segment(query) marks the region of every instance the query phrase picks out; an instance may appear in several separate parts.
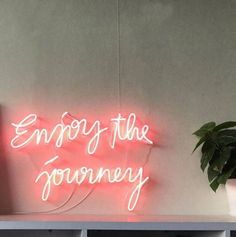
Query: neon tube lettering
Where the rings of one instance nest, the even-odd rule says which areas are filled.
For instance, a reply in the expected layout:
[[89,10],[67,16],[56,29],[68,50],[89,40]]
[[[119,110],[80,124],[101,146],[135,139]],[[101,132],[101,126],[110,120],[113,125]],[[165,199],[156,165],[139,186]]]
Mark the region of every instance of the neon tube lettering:
[[[17,123],[11,123],[15,130],[15,135],[11,141],[11,146],[15,149],[23,147],[29,144],[34,144],[38,145],[51,143],[58,148],[62,147],[65,142],[83,138],[85,136],[89,138],[86,145],[87,153],[91,155],[96,152],[100,143],[103,133],[108,132],[110,135],[109,146],[114,149],[118,141],[138,141],[147,144],[153,144],[152,140],[148,138],[149,126],[145,124],[141,126],[137,126],[137,118],[135,113],[130,113],[127,117],[123,117],[120,113],[115,117],[110,119],[110,126],[102,128],[101,121],[96,120],[90,125],[85,118],[79,120],[71,115],[67,111],[60,116],[60,122],[56,124],[49,130],[45,128],[36,128],[38,118],[36,114],[30,114]],[[104,182],[111,183],[109,184],[116,183],[127,182],[133,185],[132,191],[129,197],[128,204],[128,210],[131,211],[136,207],[143,187],[149,179],[149,176],[144,177],[143,168],[135,169],[128,167],[123,169],[119,167],[112,169],[99,167],[101,168],[95,169],[89,167],[83,166],[77,169],[73,169],[69,167],[63,168],[54,168],[50,171],[46,170],[40,171],[34,183],[43,182],[41,197],[43,201],[47,201],[51,193],[52,186],[59,186],[64,183],[69,184],[75,183],[80,186],[86,183],[93,185]],[[56,155],[45,162],[43,168],[47,167],[54,162],[60,157]]]
[[[64,183],[70,184],[75,183],[79,186],[86,182],[92,185],[103,182],[111,183],[117,183],[124,182],[133,183],[134,187],[129,198],[128,203],[128,210],[131,211],[135,208],[138,202],[140,196],[141,190],[145,183],[148,181],[149,177],[144,177],[143,171],[142,167],[136,170],[130,167],[123,169],[117,167],[113,169],[103,168],[101,167],[96,170],[84,166],[72,171],[71,168],[65,168],[63,169],[55,168],[50,171],[45,170],[39,173],[35,180],[35,183],[39,182],[42,178],[44,183],[41,197],[43,201],[47,201],[51,193],[51,185],[58,186]],[[59,157],[57,156],[46,162],[44,166],[48,165],[55,161]]]
[[[109,128],[101,128],[101,121],[96,120],[90,128],[88,128],[86,119],[79,120],[73,119],[70,124],[65,124],[63,120],[68,114],[66,111],[61,117],[61,123],[56,124],[50,133],[46,128],[40,128],[42,129],[37,128],[30,134],[28,129],[37,122],[37,115],[31,114],[27,116],[17,124],[18,123],[12,123],[12,125],[15,129],[16,136],[11,140],[11,146],[14,148],[20,148],[27,145],[31,142],[35,142],[38,146],[40,143],[49,144],[56,136],[55,147],[60,148],[63,144],[66,137],[69,140],[75,140],[80,135],[78,134],[87,136],[92,135],[87,145],[87,150],[88,154],[94,154],[96,151],[99,144],[100,138],[102,133]],[[30,135],[25,139],[25,134]]]
[[[148,144],[153,144],[153,140],[152,142],[147,136],[147,134],[149,130],[149,126],[145,124],[141,129],[141,130],[137,127],[135,126],[136,120],[136,116],[134,113],[130,113],[127,119],[123,118],[120,113],[119,113],[117,118],[112,118],[111,120],[114,124],[114,129],[111,143],[111,147],[114,148],[116,143],[117,139],[122,140],[128,140],[130,141],[135,140],[142,141]],[[125,127],[125,131],[122,131],[123,126],[122,125],[123,122],[126,122]]]
[[[43,144],[47,144],[52,143],[55,139],[55,147],[60,148],[66,140],[72,141],[78,138],[79,135],[86,136],[91,136],[88,142],[87,147],[87,152],[91,155],[95,153],[99,145],[100,140],[103,133],[107,130],[113,128],[113,132],[111,136],[111,148],[114,149],[116,144],[117,140],[124,141],[133,141],[131,140],[141,141],[148,144],[154,144],[147,136],[149,130],[149,126],[145,124],[140,129],[136,125],[136,117],[135,113],[130,113],[128,118],[123,118],[120,112],[116,118],[111,118],[111,122],[112,124],[111,128],[107,127],[102,128],[99,120],[94,121],[90,128],[86,119],[79,120],[70,115],[67,111],[61,115],[60,123],[59,123],[54,126],[50,132],[45,128],[37,128],[32,131],[32,127],[38,120],[37,114],[30,114],[24,118],[18,123],[12,123],[12,125],[15,129],[15,137],[11,141],[11,146],[16,149],[27,145],[27,144],[35,142],[36,145]],[[65,121],[67,118],[67,122]]]
[[27,139],[23,142],[19,144],[17,144],[17,142],[21,136],[22,136],[28,132],[28,130],[26,129],[28,126],[32,126],[37,120],[37,115],[33,114],[30,114],[27,116],[17,124],[15,123],[11,123],[14,128],[15,126],[15,131],[16,135],[11,141],[11,143],[10,143],[13,148],[19,148],[25,145],[32,139],[32,135]]

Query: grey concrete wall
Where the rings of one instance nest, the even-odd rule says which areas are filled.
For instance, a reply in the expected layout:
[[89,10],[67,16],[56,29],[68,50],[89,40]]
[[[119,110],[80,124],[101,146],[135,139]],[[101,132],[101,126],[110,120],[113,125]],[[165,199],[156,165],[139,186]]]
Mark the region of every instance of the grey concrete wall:
[[[75,113],[83,111],[101,116],[106,110],[119,111],[119,102],[122,109],[132,108],[141,112],[144,119],[149,118],[158,129],[159,146],[152,151],[148,166],[153,185],[146,190],[142,205],[138,205],[135,213],[148,215],[173,214],[228,214],[228,207],[224,187],[215,194],[209,188],[206,176],[200,171],[199,164],[200,153],[190,155],[196,140],[191,134],[203,123],[212,120],[219,122],[226,120],[235,120],[236,92],[236,0],[123,0],[119,0],[120,26],[120,87],[118,81],[118,63],[117,0],[51,0],[47,1],[31,0],[0,0],[0,96],[2,128],[3,132],[2,139],[6,144],[2,148],[2,170],[1,185],[5,191],[1,193],[1,210],[47,210],[53,207],[51,203],[43,204],[32,195],[27,185],[35,171],[30,159],[23,154],[12,153],[8,146],[9,122],[32,111],[48,118],[58,116],[65,110]],[[88,199],[70,213],[89,214],[127,214],[125,203],[118,203],[108,197],[102,189],[97,189]]]

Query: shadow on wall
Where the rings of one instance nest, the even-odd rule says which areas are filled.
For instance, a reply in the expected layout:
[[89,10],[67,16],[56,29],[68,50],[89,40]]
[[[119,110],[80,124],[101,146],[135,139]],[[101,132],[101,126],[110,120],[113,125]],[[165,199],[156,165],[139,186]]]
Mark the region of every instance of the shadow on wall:
[[7,158],[4,140],[5,141],[3,122],[3,118],[4,110],[3,106],[0,105],[0,214],[9,214],[11,213],[13,209],[12,202],[12,195],[10,185],[10,178],[8,170],[7,159]]

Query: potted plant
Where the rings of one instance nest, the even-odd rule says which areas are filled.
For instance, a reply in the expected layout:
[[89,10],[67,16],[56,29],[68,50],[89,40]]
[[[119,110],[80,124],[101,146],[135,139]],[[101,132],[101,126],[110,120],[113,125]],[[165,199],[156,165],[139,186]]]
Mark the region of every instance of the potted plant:
[[236,126],[236,121],[229,121],[218,125],[214,122],[209,122],[205,124],[193,134],[197,136],[199,140],[194,149],[193,152],[200,146],[202,145],[201,150],[202,155],[201,158],[201,168],[203,172],[207,169],[207,174],[210,187],[216,192],[216,191],[220,185],[226,185],[226,190],[228,198],[230,210],[230,215],[236,215],[236,129],[232,128]]

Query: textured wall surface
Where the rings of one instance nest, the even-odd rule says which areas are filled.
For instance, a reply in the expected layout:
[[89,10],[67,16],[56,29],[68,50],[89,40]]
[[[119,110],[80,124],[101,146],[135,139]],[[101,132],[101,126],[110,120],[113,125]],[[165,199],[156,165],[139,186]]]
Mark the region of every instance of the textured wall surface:
[[[122,109],[131,108],[141,110],[144,118],[149,118],[158,129],[159,146],[151,151],[148,167],[153,184],[145,192],[145,197],[134,213],[147,215],[174,214],[228,214],[228,208],[225,191],[223,187],[215,194],[209,188],[207,179],[199,167],[200,153],[191,155],[196,139],[191,135],[202,123],[213,120],[220,122],[227,120],[235,120],[236,96],[236,0],[120,0],[118,5],[116,0],[52,0],[48,1],[30,0],[0,0],[0,96],[1,116],[0,120],[1,152],[0,182],[1,190],[0,205],[2,212],[23,210],[23,211],[46,210],[54,207],[53,203],[44,204],[32,197],[28,184],[34,174],[32,162],[26,154],[12,154],[8,142],[8,125],[15,119],[30,112],[34,112],[48,118],[59,116],[65,110],[75,113],[83,111],[101,116],[105,111]],[[99,187],[88,199],[70,212],[82,214],[127,214],[125,203],[119,202]],[[118,64],[120,64],[120,85],[118,78]],[[112,192],[120,192],[113,187]],[[121,27],[117,30],[118,22]],[[119,23],[117,15],[119,11]]]

